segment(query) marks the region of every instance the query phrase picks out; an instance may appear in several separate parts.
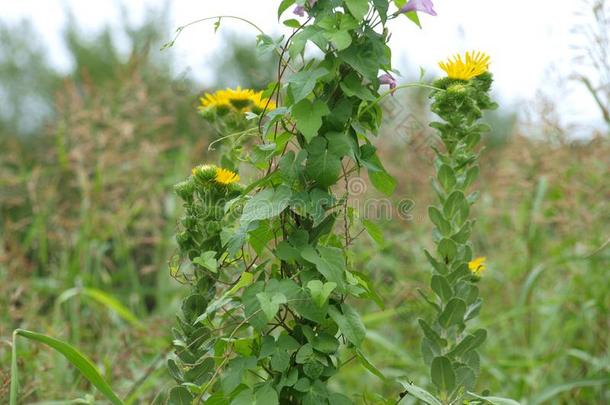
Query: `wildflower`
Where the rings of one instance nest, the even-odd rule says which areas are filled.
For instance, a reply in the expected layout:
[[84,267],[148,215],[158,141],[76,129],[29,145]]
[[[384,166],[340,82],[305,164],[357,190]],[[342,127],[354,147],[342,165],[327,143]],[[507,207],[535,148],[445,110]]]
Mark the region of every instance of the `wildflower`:
[[[293,13],[294,14],[304,18],[305,15],[305,7],[302,5],[298,5],[294,8]],[[317,2],[317,0],[309,0],[308,2],[310,7],[313,7]]]
[[242,90],[239,86],[235,89],[228,89],[220,91],[224,96],[235,109],[239,111],[243,111],[247,109],[251,104],[251,100],[254,95],[255,94],[253,90],[247,89]]
[[215,177],[214,179],[217,184],[227,185],[241,181],[240,180],[240,176],[232,171],[222,168],[217,168]]
[[205,93],[204,97],[200,98],[201,105],[199,108],[200,110],[204,110],[208,108],[216,108],[221,110],[228,111],[231,107],[229,101],[223,93],[217,92],[213,94]]
[[485,260],[486,262],[486,257],[477,257],[468,263],[468,267],[472,274],[477,277],[480,277],[485,270],[486,268]]
[[400,9],[400,13],[405,13],[415,11],[423,12],[436,17],[437,14],[433,8],[434,6],[431,0],[410,0]]
[[453,79],[468,80],[487,72],[490,62],[490,57],[486,54],[482,52],[466,52],[465,60],[458,54],[444,62],[439,62],[440,68],[446,72],[448,77]]
[[256,93],[251,97],[252,107],[252,112],[259,113],[266,109],[268,111],[276,109],[276,103],[269,99],[263,97],[263,91]]
[[212,94],[206,93],[201,99],[201,105],[199,108],[202,112],[210,108],[215,108],[222,112],[227,112],[231,111],[243,113],[244,112],[261,112],[267,105],[267,109],[273,109],[276,107],[274,103],[263,97],[263,93],[248,89],[242,89],[238,87],[235,89],[228,88],[224,90],[219,90]]
[[381,84],[388,85],[389,85],[390,89],[390,90],[394,90],[397,86],[397,82],[394,77],[390,74],[386,73],[378,77],[378,79]]

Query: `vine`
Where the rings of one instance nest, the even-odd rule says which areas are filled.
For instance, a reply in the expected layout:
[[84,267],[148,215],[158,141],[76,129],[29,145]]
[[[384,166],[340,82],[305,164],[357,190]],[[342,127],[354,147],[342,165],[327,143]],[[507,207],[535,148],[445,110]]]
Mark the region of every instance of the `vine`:
[[[368,370],[385,379],[360,349],[367,331],[352,303],[356,298],[383,303],[366,275],[354,268],[351,247],[356,229],[364,229],[374,237],[381,230],[370,221],[362,221],[348,205],[350,176],[366,171],[373,186],[389,196],[397,184],[384,167],[372,142],[382,123],[381,99],[402,88],[420,86],[432,89],[434,111],[446,122],[432,124],[439,130],[446,150],[436,150],[438,175],[435,183],[441,206],[429,209],[436,227],[437,255],[427,254],[435,270],[431,286],[439,299],[427,299],[439,314],[432,326],[422,320],[424,357],[431,366],[433,383],[438,387],[438,399],[407,382],[404,389],[426,402],[454,403],[474,388],[477,367],[474,349],[485,339],[482,331],[464,335],[464,323],[475,316],[480,306],[475,276],[467,269],[473,253],[467,242],[473,223],[466,218],[475,196],[463,194],[477,175],[475,147],[485,127],[476,123],[483,109],[493,106],[487,95],[492,77],[486,72],[488,61],[475,56],[483,70],[467,78],[455,78],[458,60],[446,66],[450,77],[429,85],[418,83],[398,86],[392,74],[388,21],[406,16],[419,25],[417,11],[436,15],[429,0],[394,1],[384,0],[283,0],[279,6],[278,19],[292,6],[295,17],[282,22],[293,30],[290,36],[272,39],[251,22],[235,17],[259,29],[258,48],[278,53],[277,80],[261,92],[225,89],[203,97],[201,112],[219,133],[213,144],[221,147],[221,167],[206,164],[195,168],[189,178],[175,187],[185,206],[177,239],[181,254],[172,263],[172,274],[193,287],[191,293],[184,301],[174,334],[175,355],[167,364],[178,385],[170,390],[169,403],[252,404],[350,404],[354,398],[330,390],[328,382],[346,363],[357,360]],[[321,59],[305,57],[306,48],[313,45],[323,52]],[[237,172],[257,179],[243,187]],[[398,393],[386,403],[395,403],[401,399]],[[474,66],[469,55],[464,69]]]

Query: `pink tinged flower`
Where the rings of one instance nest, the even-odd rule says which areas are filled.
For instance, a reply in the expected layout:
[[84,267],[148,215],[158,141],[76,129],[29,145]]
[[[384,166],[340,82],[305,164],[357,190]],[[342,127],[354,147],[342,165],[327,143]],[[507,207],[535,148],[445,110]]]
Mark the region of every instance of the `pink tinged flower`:
[[390,89],[390,90],[394,90],[397,86],[397,82],[393,76],[388,73],[386,73],[378,77],[378,79],[382,85],[389,85]]
[[297,15],[301,17],[304,17],[305,15],[305,10],[304,6],[298,5],[294,8],[293,12],[296,16]]
[[431,0],[409,0],[400,10],[401,13],[412,12],[410,11],[423,12],[436,17],[437,14],[433,8],[434,6]]
[[[300,16],[300,17],[304,17],[306,12],[305,7],[301,5],[297,5],[293,11],[294,14]],[[308,3],[310,7],[314,7],[318,0],[308,0]]]

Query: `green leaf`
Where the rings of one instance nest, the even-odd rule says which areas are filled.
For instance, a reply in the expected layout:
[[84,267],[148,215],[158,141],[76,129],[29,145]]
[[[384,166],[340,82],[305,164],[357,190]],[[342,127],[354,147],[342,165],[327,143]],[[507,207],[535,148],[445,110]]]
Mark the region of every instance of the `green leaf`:
[[340,86],[343,91],[347,96],[352,97],[357,97],[363,100],[372,101],[376,99],[376,98],[366,86],[362,82],[359,76],[355,73],[350,73],[346,78],[341,81]]
[[290,77],[289,82],[289,88],[295,103],[297,103],[308,96],[314,89],[318,79],[329,72],[323,68],[318,68],[310,71],[304,70],[299,72]]
[[453,297],[453,291],[449,283],[446,278],[440,275],[433,275],[431,281],[431,288],[442,300],[446,302]]
[[454,389],[456,376],[451,364],[451,361],[447,357],[442,356],[433,358],[431,368],[431,374],[432,382],[436,385],[440,392],[449,393]]
[[325,36],[332,44],[338,51],[344,50],[350,46],[352,42],[352,38],[348,30],[336,30],[335,31],[325,32]]
[[234,285],[231,289],[227,291],[226,296],[231,296],[235,294],[239,289],[246,287],[252,284],[254,277],[252,273],[247,272],[243,272],[241,275],[239,280],[236,285]]
[[244,371],[256,369],[257,360],[256,357],[250,357],[237,357],[229,361],[228,365],[224,372],[224,377],[221,381],[222,387],[225,392],[231,392],[242,383]]
[[295,0],[283,0],[280,4],[280,5],[278,9],[278,21],[283,13],[292,5],[295,3]]
[[358,20],[362,20],[366,15],[369,9],[368,0],[344,0],[351,14]]
[[257,194],[246,203],[241,218],[241,222],[244,223],[271,218],[277,216],[286,209],[292,196],[292,191],[287,185],[281,185],[276,189],[267,189]]
[[366,334],[365,328],[359,315],[352,307],[347,304],[341,304],[341,312],[334,306],[329,306],[329,315],[337,324],[341,332],[346,338],[349,341],[357,347],[359,347],[364,339]]
[[367,36],[363,37],[364,43],[357,42],[353,42],[351,46],[339,53],[339,57],[367,79],[371,81],[376,79],[379,71],[380,65],[384,65],[389,64],[387,49],[382,36],[373,32],[367,32]]
[[295,156],[294,151],[289,151],[283,156],[280,159],[279,167],[280,171],[280,176],[283,181],[289,185],[297,184],[302,177],[304,167],[304,163],[307,157],[307,150],[302,150]]
[[258,226],[254,229],[248,232],[249,237],[248,240],[250,244],[256,253],[260,256],[267,245],[275,236],[269,220],[259,221]]
[[283,21],[283,25],[287,26],[288,27],[297,29],[298,28],[301,26],[301,22],[295,19],[290,19]]
[[18,329],[13,332],[13,354],[11,375],[16,378],[11,378],[11,391],[10,404],[13,405],[17,404],[17,393],[18,381],[17,377],[16,344],[16,336],[21,336],[31,340],[45,344],[58,352],[62,355],[73,365],[79,370],[82,375],[106,397],[109,401],[115,405],[124,405],[123,401],[118,397],[109,385],[104,379],[91,360],[70,344],[46,335],[22,329]]
[[[436,399],[433,395],[424,389],[406,381],[398,380],[403,386],[406,392],[411,395],[429,405],[443,405],[440,400]],[[397,405],[413,402],[406,395]]]
[[307,288],[308,288],[315,303],[320,307],[321,307],[326,303],[328,298],[337,285],[336,283],[332,282],[323,283],[319,280],[312,280],[307,283]]
[[[404,13],[405,16],[419,27],[421,28],[421,24],[418,16],[416,12],[412,11],[413,12]],[[394,0],[395,5],[400,9],[401,8],[406,4],[408,0]]]
[[354,149],[358,147],[353,140],[347,134],[339,132],[328,132],[324,136],[328,143],[328,149],[331,153],[340,158],[346,156],[354,157]]
[[452,218],[459,213],[458,221],[456,222],[460,225],[468,218],[469,210],[469,205],[462,191],[456,190],[450,194],[445,203],[443,207],[444,215],[448,218]]
[[193,396],[187,388],[180,386],[176,386],[178,387],[174,387],[170,390],[169,397],[169,402],[168,400],[169,405],[191,405],[193,400]]
[[269,321],[273,320],[279,309],[280,304],[285,304],[287,301],[285,294],[277,293],[271,296],[265,292],[260,293],[256,294],[258,300],[261,308],[267,318],[268,322]]
[[458,298],[452,298],[447,305],[439,317],[439,322],[445,329],[453,325],[458,325],[464,322],[464,317],[466,310],[466,303],[462,299]]
[[338,339],[331,335],[324,332],[321,332],[314,336],[311,342],[314,349],[320,352],[328,354],[335,354],[339,347],[339,343]]
[[425,252],[426,257],[435,270],[442,274],[446,274],[448,271],[447,266],[446,266],[438,261],[429,253],[427,249],[424,249],[424,254]]
[[355,353],[357,357],[360,361],[363,366],[364,367],[370,372],[376,376],[383,381],[387,380],[383,373],[369,361],[359,349],[355,349]]
[[373,0],[373,4],[377,11],[380,16],[381,19],[384,24],[387,20],[387,15],[389,7],[389,3],[388,0]]
[[390,196],[394,193],[397,183],[393,176],[385,171],[375,172],[369,172],[369,177],[374,187],[379,191],[388,196]]
[[303,345],[298,351],[296,355],[295,360],[297,364],[304,364],[309,361],[313,358],[313,349],[311,344],[307,343],[307,344]]
[[476,384],[476,379],[477,379],[475,371],[470,366],[460,364],[456,367],[454,371],[456,376],[456,388],[459,392],[463,392],[463,390],[469,390],[473,389]]
[[327,142],[325,138],[321,137],[314,137],[308,146],[307,150],[309,154],[306,164],[305,173],[310,179],[316,181],[320,187],[326,188],[334,184],[339,177],[341,169],[341,159],[327,148]]
[[323,34],[325,32],[322,28],[315,25],[308,25],[302,29],[299,33],[294,36],[289,47],[289,54],[292,59],[296,58],[304,52],[307,42],[310,41],[314,42],[321,50],[325,49],[329,42]]
[[456,178],[454,173],[452,169],[447,165],[443,164],[440,168],[438,174],[438,180],[445,190],[447,192],[451,191],[451,189],[455,186],[456,182]]
[[439,334],[431,328],[425,320],[419,319],[418,321],[426,337],[440,348],[447,346],[447,342],[445,339],[441,338]]
[[289,368],[290,362],[290,355],[283,351],[278,351],[273,354],[270,361],[271,367],[274,371],[284,372]]
[[267,336],[263,337],[261,350],[259,356],[259,360],[271,356],[271,360],[270,362],[271,366],[274,371],[284,372],[289,368],[291,355],[302,346],[293,338],[285,334],[279,336],[277,342],[272,336]]
[[282,241],[277,245],[275,253],[277,257],[281,260],[288,262],[294,262],[301,257],[300,252],[298,249],[292,246],[286,241]]
[[470,351],[475,349],[485,342],[487,335],[487,331],[483,329],[479,329],[473,333],[463,338],[462,341],[449,353],[453,356],[461,356],[466,353]]
[[267,383],[255,391],[255,401],[253,405],[278,405],[279,403],[278,395],[271,383]]
[[328,398],[328,403],[334,405],[354,405],[353,401],[345,395],[337,393],[331,393]]
[[217,267],[218,263],[215,257],[217,252],[211,251],[206,251],[199,256],[193,259],[192,262],[214,273],[217,273]]
[[292,107],[292,114],[296,121],[296,125],[298,129],[304,136],[308,143],[316,136],[318,131],[322,125],[322,118],[330,113],[327,105],[322,100],[316,99],[313,103],[307,99],[303,99]]
[[428,211],[429,217],[433,223],[438,229],[440,233],[444,236],[449,236],[451,232],[451,224],[446,220],[442,214],[439,209],[433,206],[429,206]]
[[[468,392],[468,395],[481,400],[486,401],[486,403],[493,405],[520,405],[520,403],[514,400],[505,398],[490,396],[481,396],[471,392]],[[532,404],[537,404],[536,402],[532,402]]]
[[451,239],[459,243],[465,244],[468,240],[470,236],[472,229],[472,227],[471,222],[467,221],[458,232],[452,235],[451,234]]
[[476,166],[474,166],[469,169],[468,170],[465,177],[463,181],[463,188],[465,189],[469,187],[476,179],[477,178],[479,173],[479,168]]
[[363,224],[367,232],[372,239],[379,245],[383,245],[384,241],[383,231],[380,226],[373,222],[367,219],[363,220]]
[[[254,405],[255,401],[254,395],[251,388],[244,388],[244,389],[240,391],[236,391],[238,392],[231,401],[229,405]],[[206,403],[207,405],[207,400]]]
[[319,246],[317,252],[312,246],[307,246],[300,252],[303,259],[315,265],[318,272],[324,276],[327,281],[335,283],[339,290],[340,291],[345,291],[345,261],[343,251],[339,248]]
[[439,243],[437,249],[440,256],[444,259],[445,263],[451,263],[457,254],[457,247],[454,241],[450,239],[444,238]]

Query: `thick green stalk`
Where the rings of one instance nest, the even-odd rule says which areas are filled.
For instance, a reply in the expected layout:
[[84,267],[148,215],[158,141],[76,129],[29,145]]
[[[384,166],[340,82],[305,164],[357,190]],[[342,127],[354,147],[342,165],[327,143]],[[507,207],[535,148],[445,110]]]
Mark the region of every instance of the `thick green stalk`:
[[479,356],[476,350],[486,339],[487,332],[483,329],[471,330],[466,326],[479,313],[482,302],[477,285],[482,268],[480,264],[474,261],[472,244],[468,241],[475,222],[470,217],[471,206],[475,203],[478,194],[469,190],[479,171],[477,145],[486,126],[479,123],[483,110],[495,107],[488,94],[492,80],[488,72],[468,81],[446,78],[439,81],[434,85],[446,91],[434,91],[432,109],[443,121],[431,124],[438,130],[444,148],[435,149],[435,159],[436,177],[432,180],[439,204],[429,207],[429,216],[435,227],[433,234],[436,252],[425,252],[433,268],[430,286],[436,297],[427,299],[434,308],[435,316],[431,323],[419,319],[423,333],[422,350],[425,361],[430,365],[432,381],[442,402],[448,404],[464,397],[467,392],[474,389],[479,369]]

